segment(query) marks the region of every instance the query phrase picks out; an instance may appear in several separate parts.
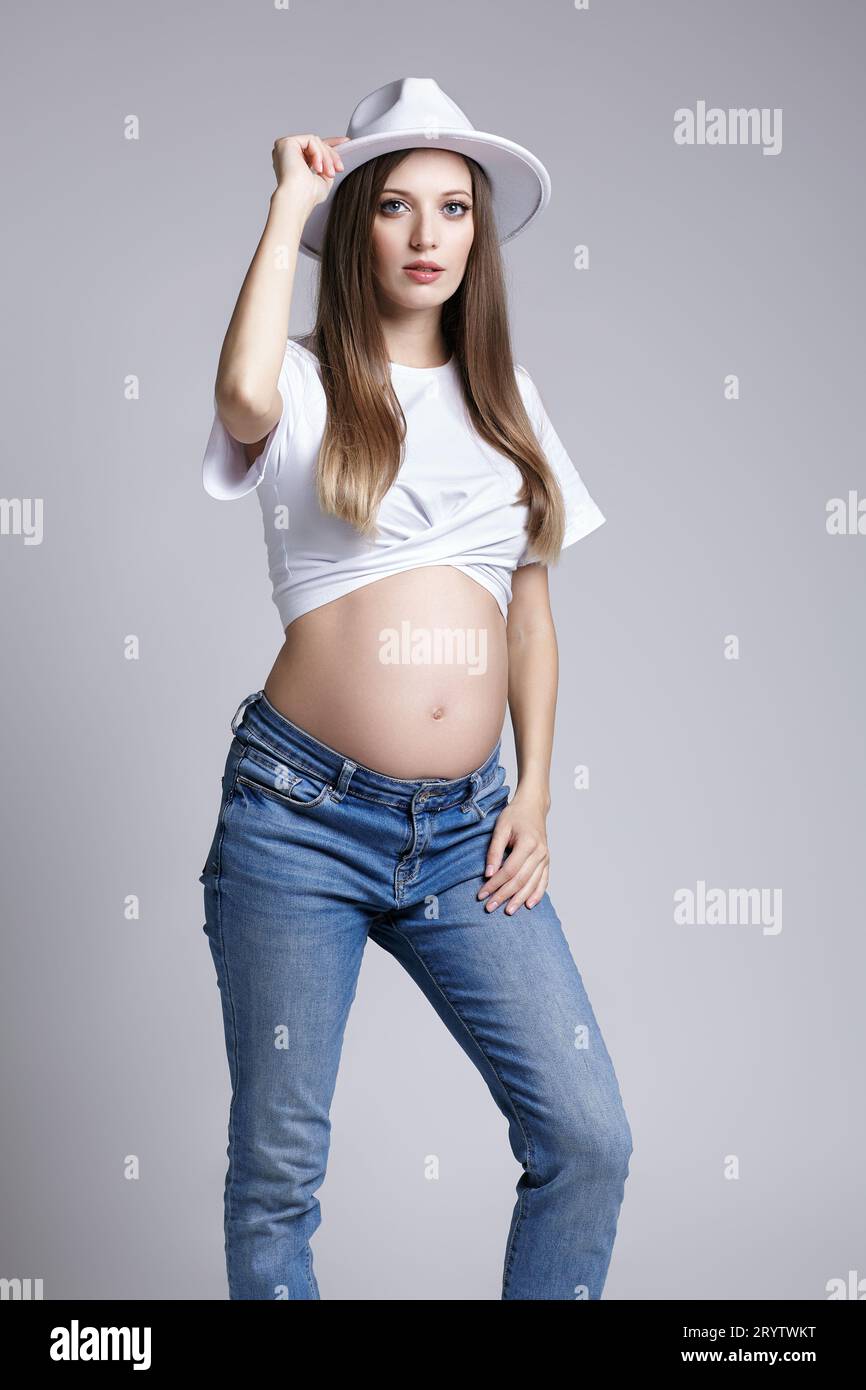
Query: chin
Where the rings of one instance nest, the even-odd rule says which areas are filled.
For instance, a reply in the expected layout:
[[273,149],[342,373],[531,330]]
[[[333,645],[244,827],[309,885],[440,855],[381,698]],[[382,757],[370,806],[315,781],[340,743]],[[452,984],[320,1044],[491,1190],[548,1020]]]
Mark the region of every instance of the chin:
[[411,294],[406,298],[406,302],[409,307],[417,306],[419,302],[427,306],[441,304],[450,296],[441,294],[441,292],[435,293],[430,292],[431,287],[419,287],[424,292]]
[[426,285],[409,281],[408,286],[404,283],[400,285],[399,291],[394,297],[400,302],[408,307],[414,306],[419,299],[426,303],[441,303],[448,299],[453,291],[449,287],[443,291],[442,280]]

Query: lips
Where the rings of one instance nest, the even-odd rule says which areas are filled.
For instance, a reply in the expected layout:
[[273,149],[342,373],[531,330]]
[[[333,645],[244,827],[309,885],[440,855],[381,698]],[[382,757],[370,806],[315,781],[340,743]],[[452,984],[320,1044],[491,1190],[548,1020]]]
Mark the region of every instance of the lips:
[[404,272],[417,283],[431,283],[443,272],[443,268],[432,262],[416,262],[404,267]]

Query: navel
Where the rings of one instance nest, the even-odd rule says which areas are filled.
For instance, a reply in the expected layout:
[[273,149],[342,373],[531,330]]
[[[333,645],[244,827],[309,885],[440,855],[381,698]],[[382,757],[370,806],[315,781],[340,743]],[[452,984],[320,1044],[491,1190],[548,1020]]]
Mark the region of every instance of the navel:
[[432,712],[432,717],[437,720],[443,717],[444,713],[444,709],[441,707],[435,707]]

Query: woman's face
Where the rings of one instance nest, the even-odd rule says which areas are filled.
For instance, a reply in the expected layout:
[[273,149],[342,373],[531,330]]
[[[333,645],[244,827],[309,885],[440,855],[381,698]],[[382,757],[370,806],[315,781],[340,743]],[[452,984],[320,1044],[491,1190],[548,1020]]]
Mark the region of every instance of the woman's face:
[[[443,304],[457,289],[462,279],[474,234],[472,183],[467,165],[458,153],[439,149],[417,149],[393,169],[379,199],[373,221],[372,236],[373,271],[379,291],[391,303],[404,309],[426,309]],[[443,269],[428,276],[405,269],[418,260],[433,262]]]

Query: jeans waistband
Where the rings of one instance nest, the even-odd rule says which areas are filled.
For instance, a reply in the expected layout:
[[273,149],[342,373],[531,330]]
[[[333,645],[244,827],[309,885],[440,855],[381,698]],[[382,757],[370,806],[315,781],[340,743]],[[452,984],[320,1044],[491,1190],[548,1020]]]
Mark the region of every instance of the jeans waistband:
[[258,745],[277,758],[299,759],[314,772],[328,779],[341,799],[350,785],[359,793],[375,800],[406,806],[421,804],[424,809],[438,810],[474,801],[475,797],[495,781],[500,762],[501,738],[479,768],[458,778],[431,778],[405,779],[393,777],[370,768],[322,742],[277,711],[262,691],[256,691],[242,700],[232,720],[232,732],[240,741]]

